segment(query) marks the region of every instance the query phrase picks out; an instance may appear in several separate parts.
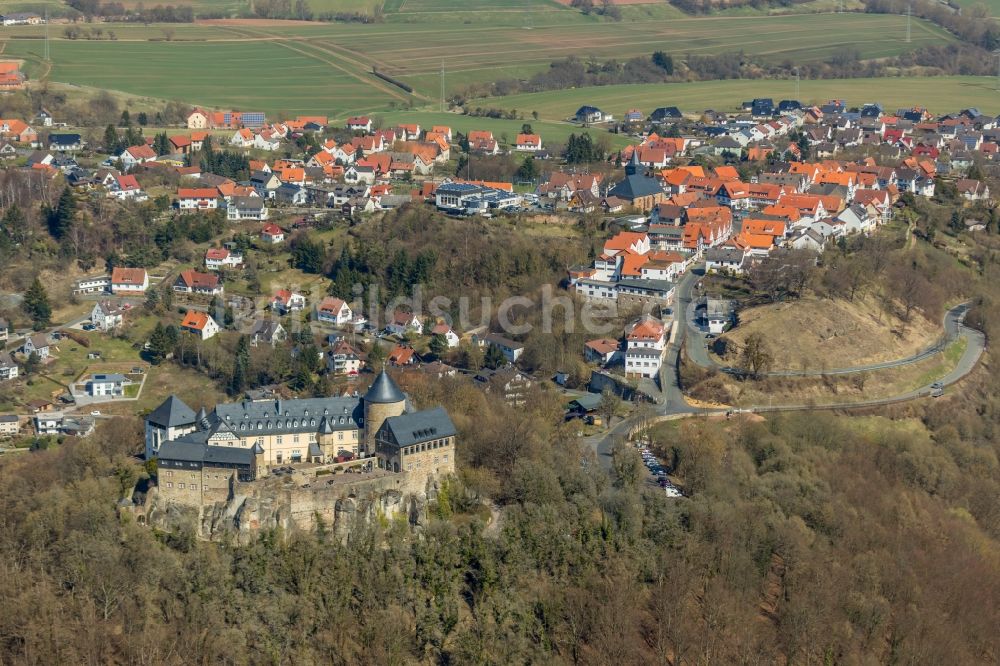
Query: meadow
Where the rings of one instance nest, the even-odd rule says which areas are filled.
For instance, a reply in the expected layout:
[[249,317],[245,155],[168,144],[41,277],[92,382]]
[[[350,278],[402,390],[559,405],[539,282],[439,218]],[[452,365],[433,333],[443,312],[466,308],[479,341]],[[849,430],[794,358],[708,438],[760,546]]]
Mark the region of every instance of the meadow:
[[[84,31],[115,31],[116,40],[64,39],[61,26],[51,26],[51,67],[41,61],[42,43],[42,27],[6,28],[0,34],[3,56],[24,57],[31,77],[215,107],[256,108],[272,114],[324,113],[333,117],[414,107],[437,108],[443,64],[447,92],[455,92],[473,83],[509,77],[525,78],[545,69],[552,60],[568,56],[623,59],[664,49],[676,56],[742,50],[773,62],[823,60],[844,47],[856,48],[863,58],[887,57],[924,45],[945,43],[953,38],[929,23],[914,20],[913,42],[905,44],[901,16],[838,14],[670,17],[668,4],[627,6],[630,12],[652,12],[648,18],[610,22],[561,7],[552,0],[473,0],[452,13],[453,0],[407,0],[394,4],[384,23],[370,24],[217,21],[183,25],[80,25]],[[372,66],[414,86],[413,96],[371,75]]]
[[[472,101],[471,106],[489,106],[504,109],[515,108],[529,114],[535,110],[543,120],[566,120],[582,105],[593,105],[620,118],[627,109],[637,108],[647,113],[660,106],[676,106],[686,113],[698,112],[708,109],[727,111],[735,109],[742,101],[758,97],[770,97],[781,100],[797,97],[795,80],[728,80],[689,83],[621,85],[515,95]],[[987,113],[1000,113],[1000,95],[995,77],[915,77],[800,81],[799,100],[810,103],[820,103],[832,98],[845,99],[852,105],[858,106],[868,102],[880,102],[888,109],[916,106],[924,106],[933,112],[944,113],[974,106]]]

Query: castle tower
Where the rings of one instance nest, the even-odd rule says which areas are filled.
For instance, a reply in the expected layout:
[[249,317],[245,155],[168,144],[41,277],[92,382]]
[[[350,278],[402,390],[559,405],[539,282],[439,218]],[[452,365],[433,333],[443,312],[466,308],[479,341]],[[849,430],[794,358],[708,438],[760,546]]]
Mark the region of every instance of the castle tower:
[[370,456],[375,454],[375,434],[387,418],[402,415],[405,410],[405,395],[396,383],[383,369],[377,377],[368,391],[363,397],[364,415],[364,444],[362,454]]

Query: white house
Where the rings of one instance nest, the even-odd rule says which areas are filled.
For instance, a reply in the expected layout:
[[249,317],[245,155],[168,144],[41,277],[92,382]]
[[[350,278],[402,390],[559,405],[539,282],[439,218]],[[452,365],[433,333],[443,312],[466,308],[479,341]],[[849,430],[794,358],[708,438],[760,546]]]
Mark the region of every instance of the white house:
[[625,370],[626,376],[655,377],[659,373],[666,345],[666,328],[663,322],[646,314],[631,325],[626,333]]
[[140,145],[127,148],[118,156],[122,163],[126,171],[130,170],[135,166],[139,164],[156,161],[157,159],[157,154],[152,148],[146,145]]
[[183,211],[200,210],[214,210],[218,208],[219,204],[219,193],[217,188],[178,188],[178,209]]
[[285,239],[285,233],[283,229],[277,225],[273,224],[266,224],[261,232],[261,241],[270,244],[275,244],[282,243]]
[[91,314],[91,323],[99,330],[106,332],[114,330],[123,323],[124,310],[119,306],[107,300],[96,302]]
[[86,390],[88,394],[93,397],[121,397],[125,395],[124,387],[131,383],[123,374],[95,374],[86,384]]
[[316,307],[316,315],[318,321],[339,326],[349,323],[353,318],[353,312],[346,302],[342,299],[330,296],[323,299]]
[[177,292],[212,296],[223,294],[224,288],[220,281],[219,276],[214,274],[202,273],[190,269],[181,272],[178,277],[173,286],[173,290]]
[[423,328],[420,318],[412,313],[401,310],[395,310],[385,328],[387,333],[401,336],[409,332],[421,332]]
[[496,347],[500,349],[506,359],[511,363],[515,363],[523,353],[524,349],[523,344],[495,334],[488,334],[482,339],[487,345]]
[[205,262],[206,269],[216,271],[224,269],[237,267],[243,265],[243,255],[237,252],[232,252],[225,248],[210,248],[206,251]]
[[115,267],[112,272],[110,283],[111,292],[116,295],[135,296],[142,296],[148,288],[149,284],[148,274],[144,268],[135,268]]
[[12,358],[9,353],[0,351],[0,381],[4,381],[16,378],[19,374],[19,367]]
[[181,324],[180,328],[184,331],[197,335],[203,340],[207,340],[217,335],[220,329],[218,325],[212,317],[206,313],[193,310],[189,310]]
[[33,353],[37,354],[40,359],[44,359],[48,357],[50,352],[50,345],[47,334],[43,333],[39,333],[32,336],[26,337],[21,349],[25,356],[29,356]]
[[105,274],[103,275],[81,278],[76,281],[74,292],[76,294],[85,294],[106,292],[110,290],[111,282],[111,277]]
[[516,151],[531,152],[536,152],[542,150],[542,142],[540,136],[533,134],[518,134],[515,145]]
[[257,220],[262,221],[268,219],[269,212],[262,197],[258,196],[234,196],[227,205],[227,220],[232,221]]
[[366,133],[370,133],[372,130],[372,122],[370,118],[366,116],[361,116],[357,117],[352,117],[347,120],[346,126],[349,131],[358,131]]
[[457,348],[460,343],[460,338],[448,324],[444,323],[439,323],[432,328],[432,335],[442,335],[445,339],[449,348]]
[[283,315],[295,311],[303,309],[306,305],[306,299],[304,295],[287,290],[278,290],[270,302],[272,310],[273,310]]

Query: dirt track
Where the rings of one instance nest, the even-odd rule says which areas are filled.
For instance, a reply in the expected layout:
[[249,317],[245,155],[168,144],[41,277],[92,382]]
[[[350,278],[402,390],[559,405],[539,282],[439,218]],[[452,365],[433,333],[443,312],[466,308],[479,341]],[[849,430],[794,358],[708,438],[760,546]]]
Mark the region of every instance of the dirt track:
[[262,19],[233,18],[229,19],[200,19],[194,22],[199,25],[231,26],[264,27],[291,26],[314,25],[318,25],[318,23],[313,21],[308,21],[285,19]]

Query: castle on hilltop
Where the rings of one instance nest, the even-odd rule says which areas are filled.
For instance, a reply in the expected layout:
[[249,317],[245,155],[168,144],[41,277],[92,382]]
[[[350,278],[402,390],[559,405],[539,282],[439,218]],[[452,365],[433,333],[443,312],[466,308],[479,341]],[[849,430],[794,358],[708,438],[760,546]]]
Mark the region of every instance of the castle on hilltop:
[[417,412],[394,380],[383,370],[363,397],[249,400],[215,406],[210,413],[203,408],[197,413],[173,394],[145,418],[145,450],[147,459],[157,458],[159,491],[162,498],[199,506],[226,499],[236,483],[252,483],[276,473],[299,471],[313,473],[355,471],[360,482],[367,475],[406,475],[408,487],[415,487],[455,471],[456,428],[442,407]]

